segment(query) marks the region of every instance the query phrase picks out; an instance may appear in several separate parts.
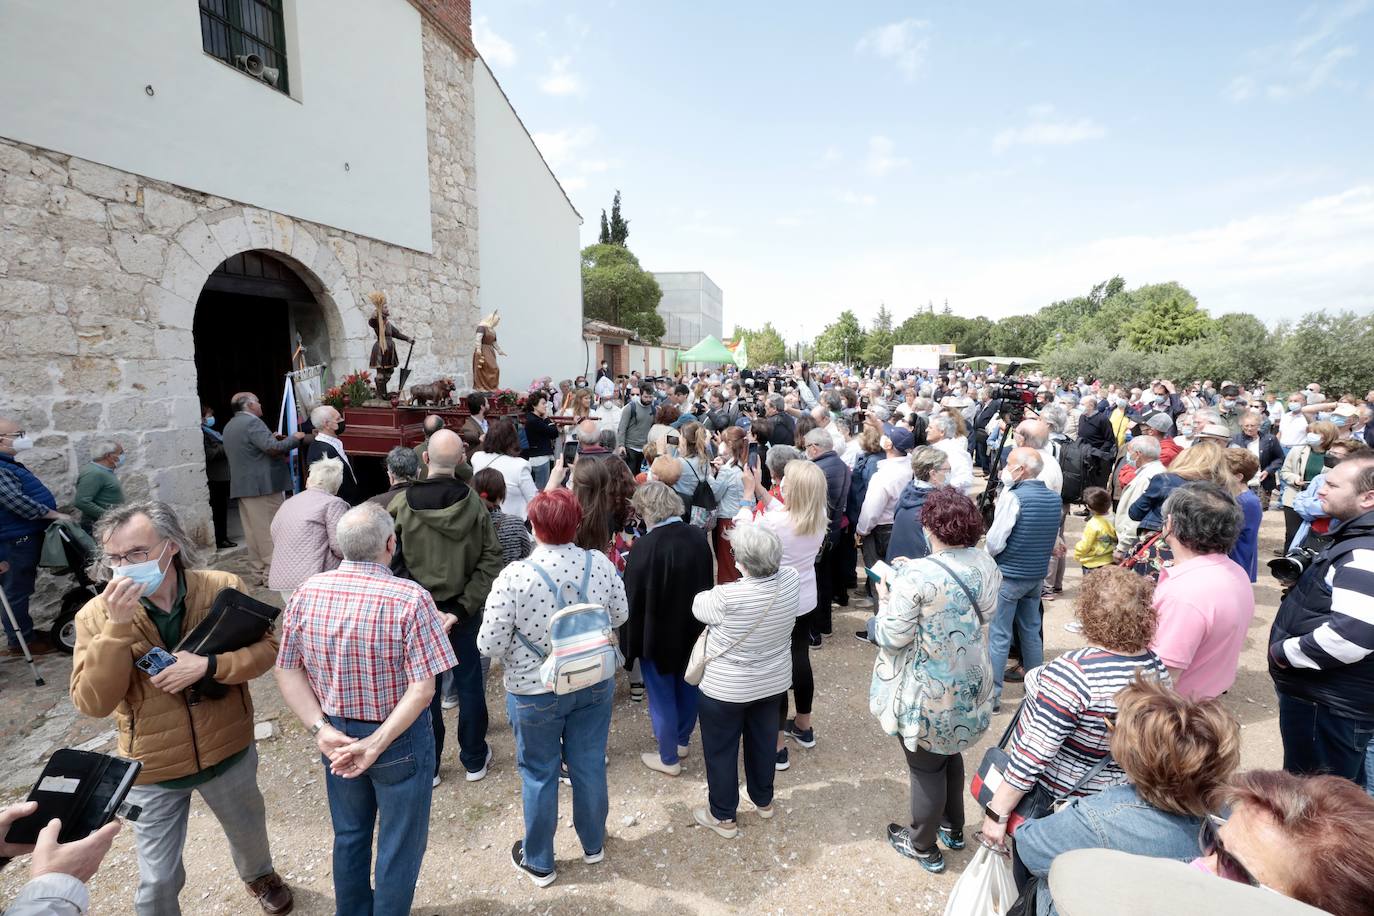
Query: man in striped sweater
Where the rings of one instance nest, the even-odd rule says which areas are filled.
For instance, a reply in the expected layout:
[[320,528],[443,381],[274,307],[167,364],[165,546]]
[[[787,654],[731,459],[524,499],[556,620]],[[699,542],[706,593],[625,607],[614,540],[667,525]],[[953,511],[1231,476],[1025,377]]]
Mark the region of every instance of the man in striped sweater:
[[1284,750],[1284,769],[1297,774],[1328,772],[1366,783],[1366,752],[1374,729],[1374,456],[1346,459],[1326,474],[1318,495],[1324,510],[1340,523],[1332,531],[1333,539],[1284,598],[1270,631],[1269,669],[1278,694],[1280,731]]
[[1014,626],[1019,636],[1023,666],[1028,670],[1043,663],[1043,640],[1040,617],[1040,592],[1056,544],[1061,518],[1061,499],[1039,477],[1043,470],[1043,458],[1036,449],[1023,446],[1012,449],[1001,473],[1002,492],[997,499],[994,520],[987,533],[986,549],[995,559],[1003,575],[996,613],[989,630],[989,646],[994,677],[994,692],[999,699]]

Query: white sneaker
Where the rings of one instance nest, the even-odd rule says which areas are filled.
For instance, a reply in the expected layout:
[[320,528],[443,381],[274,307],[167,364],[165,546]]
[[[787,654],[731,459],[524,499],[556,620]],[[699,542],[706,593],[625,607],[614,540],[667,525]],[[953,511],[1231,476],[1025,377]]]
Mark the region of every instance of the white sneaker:
[[656,752],[647,752],[640,755],[644,765],[650,769],[660,772],[673,777],[680,775],[682,768],[680,763],[671,764],[671,765],[663,763]]
[[693,812],[694,819],[698,825],[708,828],[723,838],[732,839],[738,835],[738,826],[733,822],[726,822],[718,820],[705,808],[696,808]]
[[465,773],[465,779],[469,782],[474,782],[482,780],[487,776],[489,767],[493,757],[493,752],[489,745],[485,760],[481,769],[477,771],[469,771]]
[[588,864],[598,864],[604,860],[604,846],[603,849],[598,851],[595,853],[588,853],[584,852],[583,857],[584,862]]
[[432,787],[437,788],[441,784],[442,780],[441,775],[437,774],[433,777]]
[[1068,631],[1068,632],[1077,634],[1082,632],[1082,624],[1077,620],[1072,620],[1064,624],[1064,630]]
[[680,759],[688,755],[690,749],[689,746],[683,745],[677,745],[677,753]]
[[444,710],[450,710],[458,707],[460,702],[455,698],[444,697],[441,701],[441,708]]

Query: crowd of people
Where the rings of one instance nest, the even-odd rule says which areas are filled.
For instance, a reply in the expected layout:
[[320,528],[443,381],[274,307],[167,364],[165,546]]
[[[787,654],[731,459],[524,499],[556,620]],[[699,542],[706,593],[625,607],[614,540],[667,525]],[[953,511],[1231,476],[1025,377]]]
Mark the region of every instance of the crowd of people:
[[[573,824],[586,864],[603,862],[609,799],[607,743],[618,677],[652,723],[640,763],[658,778],[678,778],[684,758],[701,753],[708,787],[694,821],[726,841],[739,837],[741,816],[773,819],[778,775],[826,736],[810,657],[833,637],[835,605],[869,612],[858,637],[875,654],[869,704],[879,732],[899,741],[910,782],[910,817],[886,828],[893,850],[933,874],[971,838],[1009,857],[1029,912],[1054,912],[1046,875],[1060,853],[1094,847],[1186,861],[1219,878],[1266,888],[1340,915],[1369,913],[1374,866],[1361,838],[1374,804],[1374,528],[1374,399],[1205,381],[1131,386],[1081,379],[811,367],[800,363],[760,370],[617,377],[536,382],[515,415],[497,416],[484,394],[469,394],[461,424],[427,416],[424,442],[386,455],[387,490],[369,494],[343,441],[344,415],[320,405],[302,430],[274,434],[254,393],[239,393],[221,433],[209,408],[201,415],[217,547],[228,548],[228,500],[238,503],[249,577],[209,569],[172,506],[123,499],[118,441],[99,443],[74,500],[99,549],[92,570],[104,590],[78,614],[70,696],[84,715],[115,718],[120,753],[144,765],[129,800],[144,809],[133,826],[140,872],[135,912],[178,913],[190,795],[197,791],[223,829],[237,874],[266,913],[289,912],[293,895],[273,865],[257,771],[250,681],[268,672],[320,751],[333,834],[335,904],[339,912],[408,913],[426,849],[432,794],[444,776],[445,713],[457,708],[457,758],[465,781],[481,782],[491,767],[487,669],[499,666],[521,782],[524,830],[511,844],[511,864],[540,888],[555,882],[559,785],[571,786]],[[1271,565],[1286,591],[1267,638],[1284,771],[1240,771],[1239,724],[1218,698],[1232,688],[1254,614],[1263,512],[1282,511],[1286,536]],[[19,631],[4,623],[13,655],[21,635],[41,651],[28,611],[41,534],[52,521],[73,521],[19,457],[33,443],[16,422],[0,417],[0,565]],[[261,640],[209,657],[176,648],[225,588],[278,592],[285,610]],[[116,826],[66,848],[45,837],[15,913],[73,911]],[[974,834],[967,836],[965,759],[1001,714],[1003,771]],[[1083,571],[1071,624],[1083,647],[1046,659],[1043,602],[1060,600],[1070,559]],[[177,661],[151,677],[134,664],[157,646]],[[1071,511],[1087,520],[1075,544],[1064,533]],[[296,495],[287,456],[296,451],[303,480]],[[28,812],[17,805],[0,814],[0,827]]]

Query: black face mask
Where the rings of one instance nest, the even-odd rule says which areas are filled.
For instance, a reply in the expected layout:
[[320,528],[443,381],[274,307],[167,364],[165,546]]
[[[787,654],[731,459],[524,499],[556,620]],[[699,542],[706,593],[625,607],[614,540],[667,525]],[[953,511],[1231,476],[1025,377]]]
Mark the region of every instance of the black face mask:
[[1340,463],[1341,459],[1338,456],[1328,453],[1323,458],[1323,463],[1325,468],[1330,469],[1335,467]]
[[335,432],[335,436],[341,436],[345,431],[346,425],[346,421],[341,418],[338,422],[337,427]]

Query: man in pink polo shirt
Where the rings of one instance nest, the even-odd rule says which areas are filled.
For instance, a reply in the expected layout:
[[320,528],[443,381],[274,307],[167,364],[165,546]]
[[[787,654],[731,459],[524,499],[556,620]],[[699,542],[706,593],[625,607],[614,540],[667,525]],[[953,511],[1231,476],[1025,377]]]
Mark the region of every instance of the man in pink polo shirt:
[[1248,574],[1226,556],[1237,540],[1243,521],[1242,511],[1229,493],[1212,483],[1195,482],[1176,489],[1165,502],[1163,535],[1174,556],[1174,565],[1162,571],[1153,602],[1159,620],[1152,648],[1169,669],[1176,689],[1191,699],[1210,699],[1223,693],[1234,684],[1240,654],[1256,607]]

